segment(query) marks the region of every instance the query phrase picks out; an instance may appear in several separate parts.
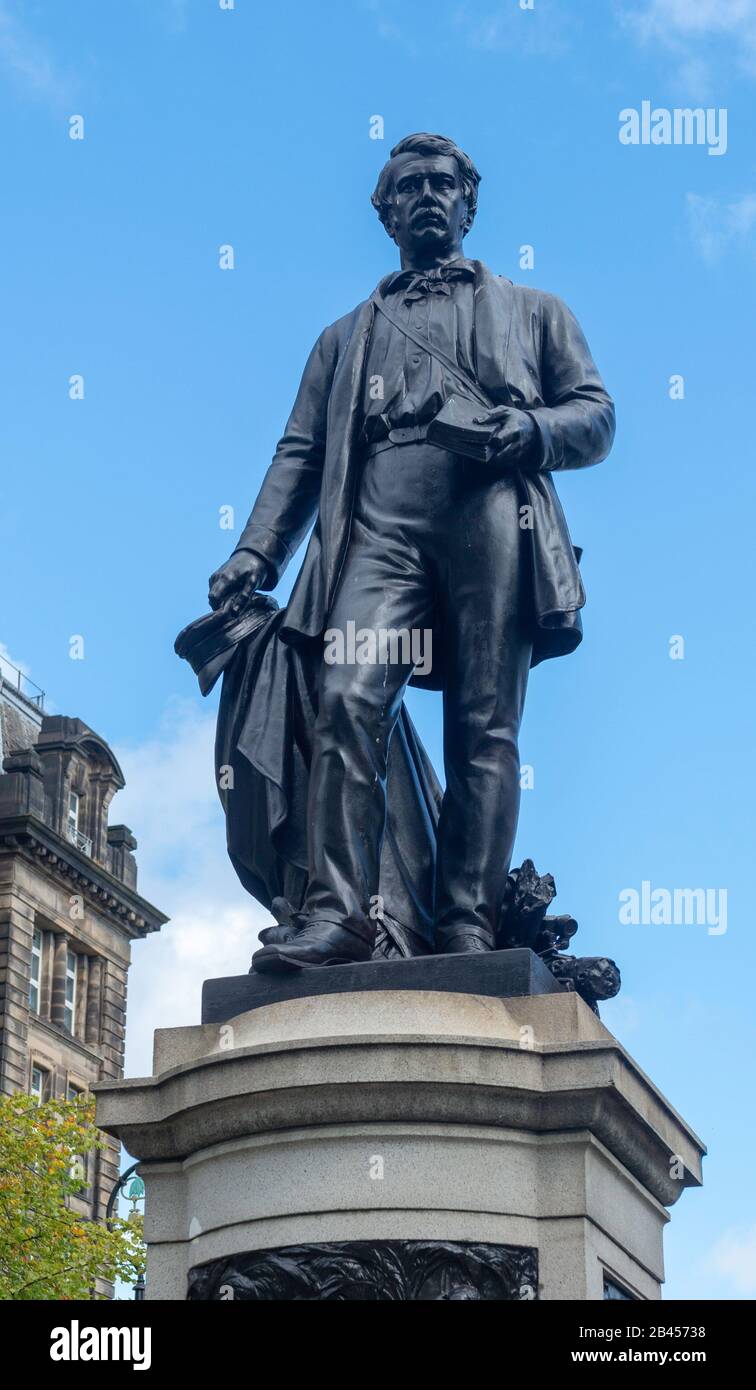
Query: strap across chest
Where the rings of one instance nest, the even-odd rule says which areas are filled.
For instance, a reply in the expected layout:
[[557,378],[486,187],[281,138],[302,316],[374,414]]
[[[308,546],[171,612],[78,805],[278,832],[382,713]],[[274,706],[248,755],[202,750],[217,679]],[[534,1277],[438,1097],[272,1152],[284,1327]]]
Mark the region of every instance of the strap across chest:
[[490,410],[495,408],[494,403],[482,389],[473,376],[452,359],[448,354],[434,344],[424,335],[408,324],[402,323],[386,305],[378,293],[374,291],[369,300],[394,328],[443,365],[452,377],[465,388],[466,393]]

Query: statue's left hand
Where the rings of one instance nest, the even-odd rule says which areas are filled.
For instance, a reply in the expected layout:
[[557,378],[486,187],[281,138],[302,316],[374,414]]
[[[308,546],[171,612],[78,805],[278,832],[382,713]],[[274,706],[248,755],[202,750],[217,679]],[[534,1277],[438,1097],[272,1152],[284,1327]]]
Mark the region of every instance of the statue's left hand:
[[539,442],[539,431],[529,412],[508,406],[500,406],[491,411],[475,418],[475,422],[495,427],[494,442],[497,447],[497,453],[492,461],[516,467],[535,467]]

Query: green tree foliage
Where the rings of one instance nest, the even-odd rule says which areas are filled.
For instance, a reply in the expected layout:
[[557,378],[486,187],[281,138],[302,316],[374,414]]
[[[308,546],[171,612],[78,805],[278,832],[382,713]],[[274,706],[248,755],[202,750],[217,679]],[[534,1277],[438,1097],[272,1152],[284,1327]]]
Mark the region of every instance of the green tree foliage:
[[105,1146],[105,1139],[94,1123],[94,1099],[84,1095],[68,1101],[56,1099],[41,1105],[24,1093],[0,1097],[0,1300],[70,1300],[95,1298],[96,1279],[134,1283],[145,1266],[139,1217],[102,1223],[82,1215],[78,1195],[84,1192],[86,1157]]

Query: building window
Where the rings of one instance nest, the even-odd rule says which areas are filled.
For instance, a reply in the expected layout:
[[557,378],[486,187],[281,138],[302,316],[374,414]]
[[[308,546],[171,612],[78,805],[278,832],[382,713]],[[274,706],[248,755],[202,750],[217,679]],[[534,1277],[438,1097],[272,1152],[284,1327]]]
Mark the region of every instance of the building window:
[[77,966],[77,959],[76,954],[68,948],[66,963],[65,997],[64,1014],[64,1026],[70,1033],[74,1034],[75,1022],[76,998]]
[[43,942],[42,933],[39,928],[35,928],[33,933],[30,976],[29,1005],[32,1012],[39,1013],[40,1009],[40,985],[42,970],[42,954]]
[[66,822],[66,833],[68,840],[84,853],[91,857],[93,845],[91,840],[79,829],[81,804],[81,797],[72,790],[69,794]]
[[48,1100],[50,1096],[50,1081],[49,1074],[44,1068],[32,1063],[31,1074],[30,1094],[41,1104]]
[[605,1274],[604,1279],[604,1300],[617,1300],[638,1301],[637,1296],[633,1294]]

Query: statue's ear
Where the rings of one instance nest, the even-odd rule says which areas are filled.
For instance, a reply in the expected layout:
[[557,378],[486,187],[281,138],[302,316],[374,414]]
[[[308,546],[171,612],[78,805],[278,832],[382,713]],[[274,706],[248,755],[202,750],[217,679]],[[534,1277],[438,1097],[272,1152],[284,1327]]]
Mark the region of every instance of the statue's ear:
[[395,229],[395,223],[393,211],[386,216],[383,224],[387,233],[394,242],[396,242]]

